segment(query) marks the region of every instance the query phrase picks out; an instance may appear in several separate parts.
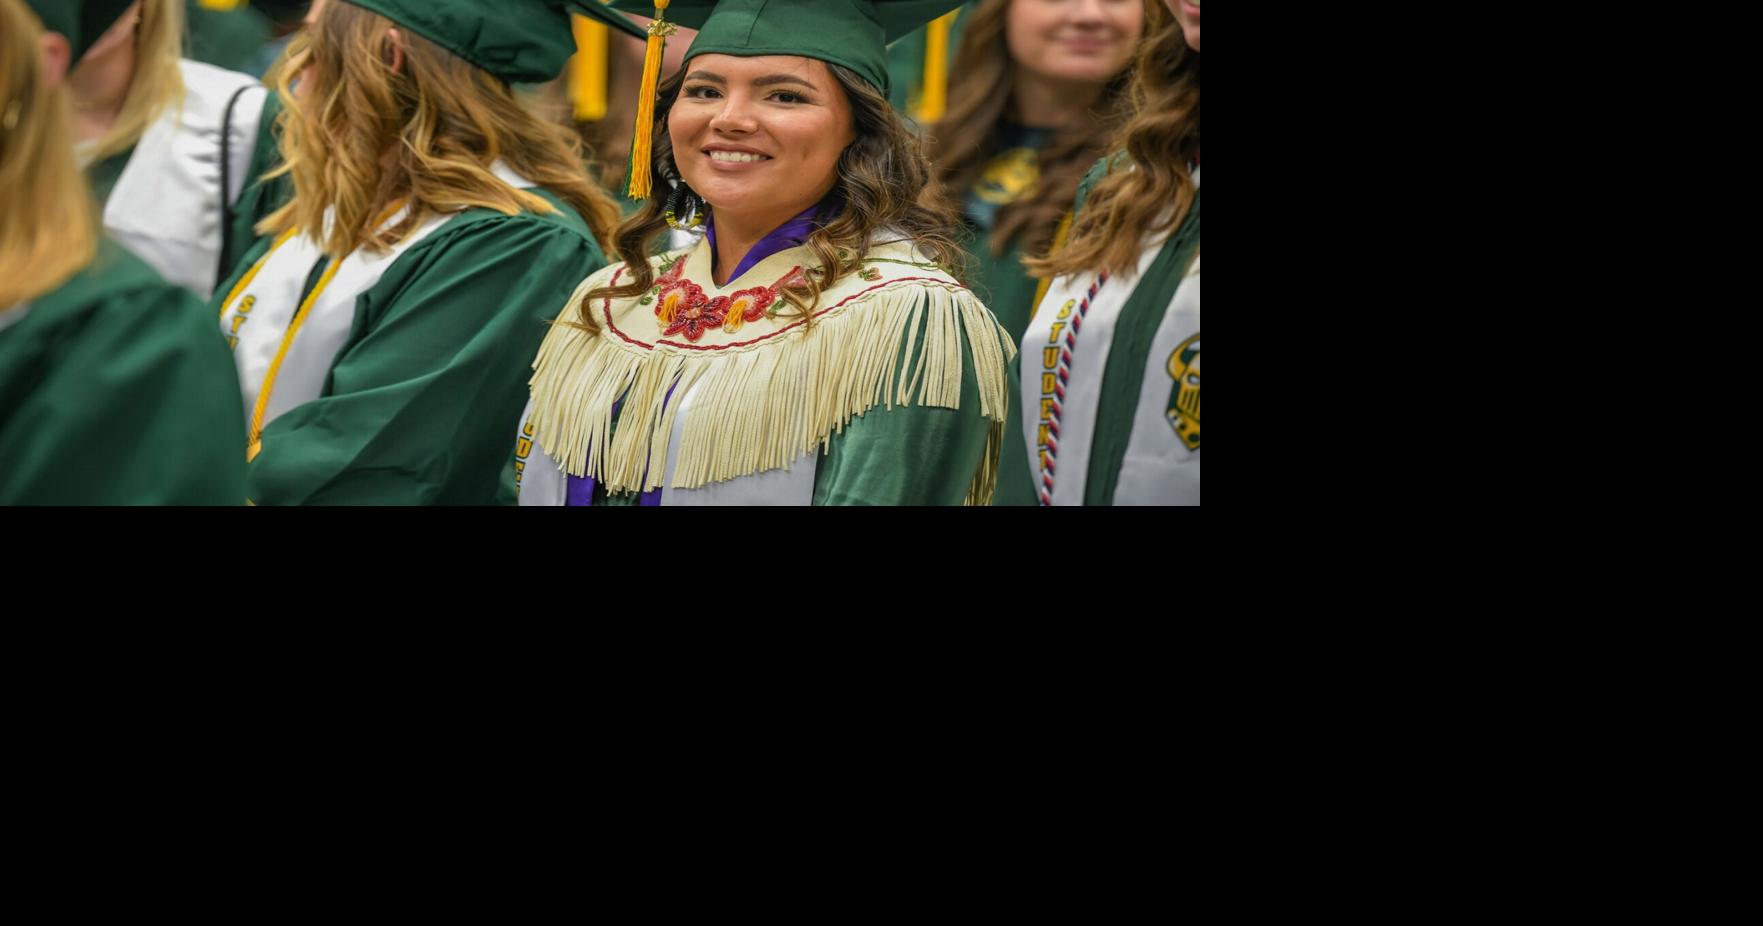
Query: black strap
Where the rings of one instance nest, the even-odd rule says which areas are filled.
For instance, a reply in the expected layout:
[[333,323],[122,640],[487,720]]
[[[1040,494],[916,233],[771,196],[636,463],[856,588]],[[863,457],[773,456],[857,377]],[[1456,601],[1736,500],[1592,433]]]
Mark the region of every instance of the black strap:
[[216,273],[216,281],[223,281],[232,269],[228,260],[232,247],[233,225],[237,215],[230,195],[231,177],[230,155],[231,143],[231,132],[234,108],[240,97],[254,87],[246,86],[236,91],[228,102],[223,118],[220,142],[220,186],[221,244]]

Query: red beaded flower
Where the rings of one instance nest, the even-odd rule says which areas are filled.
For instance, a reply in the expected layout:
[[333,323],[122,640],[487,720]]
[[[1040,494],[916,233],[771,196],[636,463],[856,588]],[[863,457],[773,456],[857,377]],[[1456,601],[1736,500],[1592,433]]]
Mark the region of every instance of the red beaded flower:
[[758,321],[765,316],[766,309],[777,299],[777,292],[775,287],[761,287],[740,291],[729,297],[729,308],[723,324],[724,330],[730,333],[737,332],[745,323]]
[[702,306],[707,300],[700,286],[690,281],[684,281],[676,279],[662,282],[655,306],[655,314],[664,326],[672,324],[682,311],[693,306]]
[[719,297],[707,301],[698,286],[689,282],[684,285],[691,287],[692,294],[672,316],[671,322],[663,332],[664,337],[684,332],[689,341],[699,341],[705,332],[722,324],[729,302],[727,297]]

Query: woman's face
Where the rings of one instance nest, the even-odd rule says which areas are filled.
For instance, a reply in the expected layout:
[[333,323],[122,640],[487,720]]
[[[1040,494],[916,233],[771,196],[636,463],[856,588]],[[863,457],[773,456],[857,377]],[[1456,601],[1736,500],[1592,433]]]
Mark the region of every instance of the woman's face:
[[1008,52],[1017,66],[1034,75],[1056,81],[1106,82],[1128,69],[1142,34],[1144,13],[1143,0],[1014,0],[1005,14],[1005,35]]
[[686,78],[667,119],[676,164],[689,187],[718,211],[788,218],[819,202],[836,184],[839,155],[856,139],[850,102],[825,62],[800,56],[740,57],[706,53],[686,62]]
[[1196,52],[1200,52],[1200,20],[1201,4],[1200,0],[1164,0],[1181,25],[1188,45]]

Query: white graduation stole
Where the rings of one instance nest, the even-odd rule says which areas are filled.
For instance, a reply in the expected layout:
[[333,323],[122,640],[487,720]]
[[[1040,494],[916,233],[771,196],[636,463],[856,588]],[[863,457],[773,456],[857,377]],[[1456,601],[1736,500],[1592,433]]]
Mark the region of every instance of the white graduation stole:
[[[1168,240],[1148,241],[1131,273],[1117,276],[1086,272],[1056,279],[1047,290],[1023,336],[1020,373],[1023,432],[1036,494],[1043,505],[1083,505],[1096,429],[1099,398],[1121,310]],[[1154,338],[1134,415],[1132,432],[1113,500],[1113,504],[1199,505],[1199,402],[1200,264],[1197,258],[1181,280]]]
[[1200,505],[1200,263],[1198,257],[1180,283],[1152,343],[1133,420],[1133,427],[1113,498],[1114,505]]
[[[1022,424],[1035,490],[1044,505],[1082,505],[1096,430],[1099,399],[1120,313],[1140,278],[1158,256],[1164,241],[1145,248],[1132,274],[1106,277],[1092,272],[1059,278],[1052,284],[1023,336],[1021,358]],[[1115,496],[1115,504],[1198,504],[1198,405],[1199,265],[1197,260],[1178,288],[1153,343],[1126,458]],[[1177,425],[1191,426],[1193,449],[1181,445],[1183,436],[1166,418],[1175,382],[1168,363],[1189,339],[1192,389],[1181,401],[1192,406],[1190,415],[1177,414]],[[1188,365],[1184,360],[1180,371],[1185,379]]]
[[228,104],[243,89],[233,108],[229,137],[226,203],[236,203],[246,184],[268,90],[252,77],[187,60],[179,62],[185,85],[183,106],[163,113],[143,134],[105,205],[103,221],[106,232],[170,282],[209,298],[219,283],[222,230],[220,138]]

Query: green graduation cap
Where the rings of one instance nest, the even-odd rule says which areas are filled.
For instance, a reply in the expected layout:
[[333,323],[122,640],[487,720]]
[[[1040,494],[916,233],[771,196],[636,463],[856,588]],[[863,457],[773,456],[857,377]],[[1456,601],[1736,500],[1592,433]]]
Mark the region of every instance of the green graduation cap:
[[568,14],[572,9],[639,38],[646,35],[627,18],[593,0],[347,0],[357,6],[379,13],[508,82],[537,83],[555,79],[576,49]]
[[132,0],[27,0],[29,6],[42,21],[47,31],[61,34],[67,38],[72,48],[70,70],[132,4]]
[[847,67],[885,94],[890,86],[886,46],[963,4],[961,0],[673,0],[669,3],[657,3],[652,0],[614,0],[617,8],[648,14],[652,8],[671,23],[699,30],[686,59],[711,52],[745,57],[765,55],[800,55]]
[[962,0],[613,0],[614,8],[655,15],[657,21],[650,26],[648,50],[635,128],[629,196],[638,200],[650,195],[650,156],[653,131],[653,110],[665,37],[678,25],[699,30],[685,60],[712,53],[748,57],[768,55],[793,55],[813,58],[846,67],[885,94],[890,86],[886,45],[962,5]]

